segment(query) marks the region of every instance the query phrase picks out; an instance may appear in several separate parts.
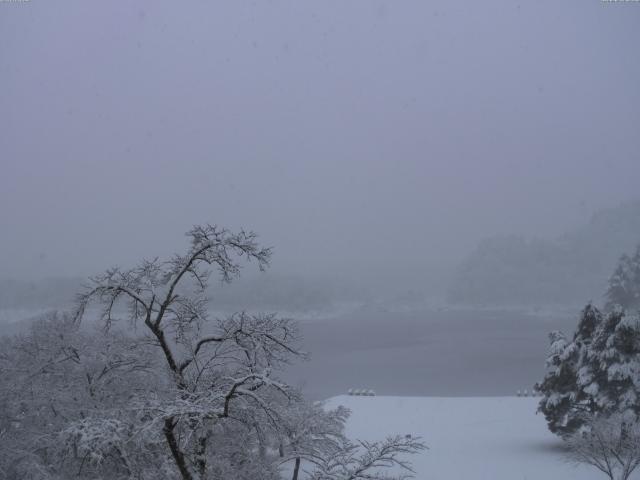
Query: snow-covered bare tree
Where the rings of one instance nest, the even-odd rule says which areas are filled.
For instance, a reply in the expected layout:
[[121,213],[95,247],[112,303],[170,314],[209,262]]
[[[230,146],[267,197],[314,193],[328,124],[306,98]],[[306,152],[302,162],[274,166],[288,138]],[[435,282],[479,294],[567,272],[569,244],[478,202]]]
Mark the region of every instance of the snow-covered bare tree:
[[411,463],[403,457],[418,453],[427,448],[420,438],[407,436],[392,436],[382,441],[376,442],[361,441],[354,443],[347,442],[336,454],[324,460],[310,475],[310,480],[401,480],[412,478],[414,473]]
[[258,246],[255,234],[242,231],[236,234],[209,224],[195,227],[186,234],[191,242],[188,252],[165,261],[157,259],[145,260],[137,267],[127,270],[115,268],[93,278],[86,291],[79,296],[77,319],[81,318],[90,302],[95,301],[101,306],[100,317],[105,329],[109,329],[119,317],[118,306],[126,307],[125,318],[133,327],[141,327],[145,333],[143,340],[156,345],[164,358],[166,376],[172,386],[162,393],[152,392],[136,401],[136,406],[148,419],[149,427],[161,431],[172,458],[183,480],[207,477],[210,469],[209,458],[217,453],[211,450],[211,442],[217,435],[224,434],[226,421],[253,425],[257,422],[277,428],[280,412],[266,396],[279,395],[286,399],[295,394],[287,385],[274,379],[273,372],[293,358],[303,356],[297,345],[299,339],[296,324],[290,320],[268,315],[235,314],[223,319],[210,319],[206,290],[212,269],[216,269],[222,281],[229,282],[240,273],[242,259],[256,262],[261,271],[267,266],[272,251]]
[[93,278],[78,298],[78,308],[74,315],[52,313],[34,324],[29,334],[0,340],[0,465],[0,477],[18,480],[64,480],[179,479],[280,480],[283,464],[316,465],[316,472],[327,472],[332,480],[347,472],[375,471],[376,467],[408,465],[402,454],[417,452],[422,444],[394,442],[351,444],[344,435],[345,408],[326,411],[319,405],[308,403],[301,394],[276,377],[278,369],[305,355],[300,349],[297,323],[271,314],[236,313],[222,318],[211,318],[206,285],[214,269],[225,283],[239,274],[242,260],[255,261],[261,270],[267,266],[271,250],[258,247],[254,233],[234,233],[208,225],[195,227],[187,234],[191,242],[187,253],[166,260],[150,259],[127,271],[115,267]]
[[323,466],[327,459],[338,454],[343,450],[347,440],[344,434],[344,426],[349,414],[348,410],[342,406],[332,410],[326,410],[321,403],[300,402],[290,406],[286,420],[283,426],[283,437],[281,441],[281,447],[282,463],[294,462],[292,480],[298,480],[301,467],[303,463],[318,466]]
[[[82,329],[67,315],[51,312],[35,322],[26,334],[3,340],[0,364],[0,478],[14,479],[79,478],[118,478],[126,474],[138,478],[152,478],[163,474],[166,456],[158,447],[154,438],[135,435],[140,421],[128,406],[130,401],[159,385],[155,370],[156,361],[153,349],[132,343],[131,339],[115,331],[97,335],[89,329]],[[110,472],[103,477],[100,472]]]
[[630,418],[622,414],[614,414],[610,416],[593,416],[586,420],[584,429],[571,435],[567,441],[568,451],[567,455],[571,461],[592,466],[604,473],[611,480],[627,480],[640,464],[640,426],[635,418]]

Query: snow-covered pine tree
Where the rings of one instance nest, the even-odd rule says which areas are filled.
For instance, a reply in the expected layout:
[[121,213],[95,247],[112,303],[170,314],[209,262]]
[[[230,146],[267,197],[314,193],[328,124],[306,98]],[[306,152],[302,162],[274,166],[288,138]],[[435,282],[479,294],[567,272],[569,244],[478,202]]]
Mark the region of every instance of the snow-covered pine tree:
[[574,342],[569,342],[561,331],[553,331],[549,336],[551,347],[546,363],[547,372],[542,382],[537,385],[537,389],[544,394],[539,404],[538,411],[544,414],[551,432],[562,435],[575,431],[579,425],[576,421],[577,393],[577,379],[578,350]]
[[606,315],[598,325],[593,337],[593,341],[587,351],[583,364],[584,374],[578,377],[579,385],[586,393],[592,397],[597,406],[597,411],[616,412],[625,413],[630,410],[636,415],[640,413],[640,407],[638,400],[640,393],[640,327],[637,314],[629,314],[621,309],[616,309]]
[[579,387],[579,374],[585,375],[583,367],[587,347],[591,344],[593,335],[602,318],[601,312],[590,303],[582,311],[579,319],[578,326],[570,343],[561,331],[554,331],[549,335],[550,343],[550,351],[546,362],[547,372],[542,382],[536,385],[536,389],[544,395],[540,402],[538,410],[545,415],[550,431],[562,436],[573,433],[583,424],[582,414],[593,410],[592,401],[588,394]]
[[615,270],[609,280],[607,290],[605,295],[606,299],[606,306],[607,311],[612,311],[617,307],[621,307],[627,310],[635,310],[640,308],[640,243],[632,257],[626,254],[621,257]]
[[617,309],[604,314],[591,304],[582,311],[577,330],[571,342],[560,332],[550,333],[551,347],[547,362],[547,373],[543,381],[535,387],[544,395],[539,404],[539,411],[543,413],[552,432],[562,436],[570,435],[578,430],[590,415],[598,413],[611,414],[630,411],[637,415],[640,411],[637,400],[640,396],[640,327],[637,316],[626,314],[624,310]]

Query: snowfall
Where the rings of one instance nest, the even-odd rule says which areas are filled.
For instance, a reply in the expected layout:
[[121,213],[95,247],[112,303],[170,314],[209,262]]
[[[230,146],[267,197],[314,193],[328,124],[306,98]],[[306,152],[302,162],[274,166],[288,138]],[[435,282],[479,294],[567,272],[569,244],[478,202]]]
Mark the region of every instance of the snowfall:
[[429,448],[422,453],[411,457],[417,480],[426,480],[597,480],[607,478],[593,467],[571,464],[564,458],[562,443],[548,431],[544,417],[536,412],[538,397],[493,397],[461,398],[372,396],[345,396],[332,397],[325,403],[329,409],[341,405],[350,409],[352,414],[347,423],[347,434],[351,439],[374,440],[395,434],[420,436]]

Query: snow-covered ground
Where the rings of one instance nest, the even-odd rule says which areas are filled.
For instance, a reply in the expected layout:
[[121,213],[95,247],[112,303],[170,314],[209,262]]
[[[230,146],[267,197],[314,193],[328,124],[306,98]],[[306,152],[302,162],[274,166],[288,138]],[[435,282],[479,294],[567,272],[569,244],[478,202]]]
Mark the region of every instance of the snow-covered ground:
[[353,411],[346,428],[351,439],[376,440],[391,434],[410,434],[422,437],[430,450],[412,457],[417,480],[595,480],[607,478],[591,467],[577,466],[567,462],[563,457],[562,443],[548,431],[543,415],[535,415],[538,399],[529,397],[481,397],[473,398],[403,397],[381,396],[372,397],[338,396],[327,401],[328,408],[343,405]]

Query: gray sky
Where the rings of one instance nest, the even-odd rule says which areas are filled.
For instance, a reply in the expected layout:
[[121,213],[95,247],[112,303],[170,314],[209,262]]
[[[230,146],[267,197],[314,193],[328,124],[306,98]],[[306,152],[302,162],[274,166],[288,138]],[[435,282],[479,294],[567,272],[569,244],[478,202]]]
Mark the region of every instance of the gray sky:
[[33,0],[22,3],[0,2],[0,276],[89,274],[115,264],[128,264],[145,255],[166,254],[182,248],[182,233],[195,223],[208,222],[257,230],[266,244],[276,246],[276,268],[310,273],[336,267],[356,270],[364,265],[406,265],[461,257],[483,236],[510,232],[550,237],[584,222],[595,209],[639,197],[640,161],[640,3],[607,3],[596,0],[556,1],[318,1],[310,2],[55,1]]

